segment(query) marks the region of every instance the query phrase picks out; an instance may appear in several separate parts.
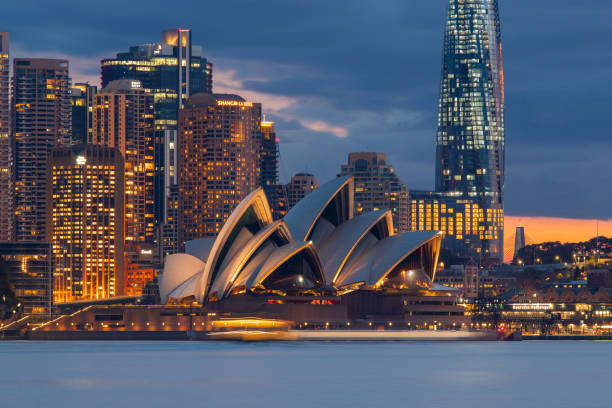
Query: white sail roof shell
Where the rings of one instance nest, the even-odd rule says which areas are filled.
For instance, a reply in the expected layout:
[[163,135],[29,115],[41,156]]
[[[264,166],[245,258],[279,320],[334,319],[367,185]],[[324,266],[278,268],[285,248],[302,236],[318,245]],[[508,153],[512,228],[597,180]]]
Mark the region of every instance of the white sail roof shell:
[[207,289],[213,283],[209,281],[215,276],[218,259],[229,238],[233,235],[234,230],[239,226],[239,222],[250,207],[253,209],[256,216],[262,227],[272,223],[272,214],[265,194],[262,188],[258,188],[243,199],[231,214],[223,226],[216,239],[211,250],[206,263],[205,274],[202,283],[201,293],[204,299],[207,295]]
[[275,250],[268,258],[259,269],[257,274],[253,274],[247,282],[247,289],[252,290],[260,284],[277,269],[283,265],[288,260],[300,252],[307,250],[315,261],[315,273],[319,274],[321,281],[324,281],[320,263],[317,254],[311,241],[305,242],[301,242],[294,242],[283,246]]
[[[160,295],[162,303],[166,303],[170,294],[177,288],[191,278],[199,274],[203,274],[205,269],[205,263],[199,259],[189,254],[173,254],[167,256],[165,260],[164,269],[159,286],[160,290]],[[192,293],[200,303],[203,300],[199,288]]]
[[342,269],[352,253],[363,237],[374,227],[380,222],[384,222],[386,226],[386,234],[383,238],[393,234],[393,228],[391,210],[378,210],[355,217],[336,228],[330,236],[319,245],[318,251],[323,267],[326,283],[330,285],[334,284]]
[[285,237],[285,243],[291,242],[291,236],[285,224],[282,220],[278,220],[273,223],[268,225],[262,229],[247,242],[241,246],[238,252],[231,258],[226,267],[222,269],[213,283],[209,292],[211,295],[216,293],[219,300],[225,296],[231,285],[235,280],[242,269],[259,247],[269,238],[276,233],[280,233],[280,235]]
[[433,239],[441,239],[441,235],[435,231],[417,231],[404,233],[383,239],[362,253],[351,265],[347,265],[337,280],[337,286],[344,286],[362,282],[366,285],[375,285],[380,282],[398,265],[413,252]]
[[328,204],[341,192],[343,188],[347,188],[349,192],[349,218],[351,218],[353,209],[353,176],[344,176],[335,179],[319,187],[307,195],[300,201],[285,215],[283,219],[287,225],[293,237],[297,241],[305,241]]

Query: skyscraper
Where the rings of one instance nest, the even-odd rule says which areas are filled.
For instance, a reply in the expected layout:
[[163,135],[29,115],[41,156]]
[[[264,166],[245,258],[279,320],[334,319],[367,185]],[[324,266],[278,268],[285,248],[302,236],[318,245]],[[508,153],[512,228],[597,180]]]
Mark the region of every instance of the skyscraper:
[[49,161],[48,182],[48,195],[49,205],[47,237],[52,244],[54,259],[54,303],[68,302],[76,300],[101,299],[123,294],[124,286],[123,272],[124,250],[124,177],[123,157],[117,149],[98,145],[77,145],[70,147],[58,147],[52,150]]
[[267,188],[278,184],[278,161],[279,155],[278,142],[274,128],[274,122],[265,120],[265,116],[261,122],[260,143],[260,159],[261,163],[260,184],[266,192]]
[[72,135],[74,143],[91,143],[93,128],[93,109],[94,97],[97,92],[97,87],[84,83],[75,83],[71,87],[72,121]]
[[169,140],[177,140],[178,111],[191,95],[199,93],[212,93],[212,65],[203,55],[202,46],[192,45],[192,32],[188,29],[163,30],[161,43],[144,44],[130,47],[128,52],[118,53],[115,58],[101,60],[101,80],[103,88],[113,80],[128,79],[140,80],[143,88],[150,90],[154,97],[155,120],[154,124],[155,136],[155,219],[160,232],[164,253],[177,247],[172,237],[176,236],[176,218],[172,212],[176,207],[176,185],[171,183],[175,179],[176,163],[176,143],[172,148],[168,146]]
[[517,226],[516,229],[515,239],[514,252],[514,257],[515,259],[518,255],[519,251],[524,248],[525,248],[526,243],[525,238],[525,231],[523,226]]
[[69,66],[67,60],[15,58],[13,62],[12,102],[14,118],[13,127],[15,154],[14,162],[15,186],[15,207],[16,241],[39,241],[45,239],[47,210],[46,201],[47,179],[46,175],[48,158],[52,148],[58,144],[71,144],[71,111]]
[[363,153],[350,153],[347,164],[341,167],[340,176],[353,175],[355,188],[354,195],[355,204],[354,211],[356,216],[364,213],[381,209],[391,209],[395,230],[400,233],[408,231],[408,193],[405,185],[394,172],[393,166],[387,164],[386,154],[371,152]]
[[14,235],[13,192],[13,151],[10,134],[9,75],[9,33],[0,31],[0,242],[13,240]]
[[206,237],[215,237],[231,213],[241,200],[258,186],[261,175],[259,153],[261,110],[261,104],[249,102],[236,95],[214,94],[198,94],[191,97],[179,114],[178,167],[179,182],[178,199],[178,231],[179,247],[183,246],[185,241]]
[[125,160],[125,236],[127,244],[153,243],[154,239],[154,164],[153,97],[149,91],[142,88],[139,81],[131,80],[120,80],[111,82],[94,97],[92,143],[118,148]]
[[450,194],[462,200],[473,200],[483,211],[484,228],[479,234],[479,241],[472,244],[471,253],[486,258],[501,258],[503,253],[503,221],[503,206],[505,158],[504,109],[504,84],[500,27],[497,0],[449,0],[444,41],[443,62],[440,86],[436,158],[436,191]]

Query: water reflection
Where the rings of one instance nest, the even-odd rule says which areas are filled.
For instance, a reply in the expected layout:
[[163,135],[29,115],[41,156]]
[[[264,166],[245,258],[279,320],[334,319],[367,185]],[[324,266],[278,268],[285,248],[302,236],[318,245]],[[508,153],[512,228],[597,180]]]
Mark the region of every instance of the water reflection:
[[[420,342],[311,342],[246,344],[229,342],[0,342],[0,406],[38,407],[43,406],[82,407],[84,402],[90,407],[129,406],[166,407],[205,406],[326,407],[399,406],[422,407],[479,407],[489,405],[499,407],[610,407],[603,397],[604,381],[609,376],[604,357],[609,355],[610,342],[526,342],[516,343],[454,342],[450,343]],[[569,377],[572,387],[563,386]]]

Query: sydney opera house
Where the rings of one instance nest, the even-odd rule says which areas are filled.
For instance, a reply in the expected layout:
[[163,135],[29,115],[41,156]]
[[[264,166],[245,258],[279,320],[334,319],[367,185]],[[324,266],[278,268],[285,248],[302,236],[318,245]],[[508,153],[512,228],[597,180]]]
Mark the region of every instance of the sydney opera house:
[[380,210],[353,217],[353,180],[350,175],[332,180],[312,192],[298,203],[280,220],[273,220],[267,199],[262,189],[252,192],[235,209],[216,238],[207,238],[185,242],[185,253],[167,256],[160,284],[161,302],[168,305],[191,304],[203,305],[209,312],[232,315],[252,315],[312,323],[370,325],[374,324],[459,325],[465,322],[462,309],[456,305],[457,296],[453,289],[435,284],[434,279],[442,236],[433,230],[395,234],[390,210]]

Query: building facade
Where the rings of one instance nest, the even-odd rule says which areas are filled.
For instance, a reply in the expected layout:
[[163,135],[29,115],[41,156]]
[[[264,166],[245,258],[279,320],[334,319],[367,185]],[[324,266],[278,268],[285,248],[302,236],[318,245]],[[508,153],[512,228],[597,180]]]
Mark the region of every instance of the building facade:
[[307,173],[296,173],[291,179],[289,183],[285,186],[287,202],[287,211],[288,211],[306,196],[319,187],[319,183],[317,179],[314,175]]
[[71,86],[72,124],[72,136],[74,143],[88,144],[92,142],[93,124],[93,113],[94,97],[98,90],[96,86],[89,85],[88,83],[76,83]]
[[425,231],[434,230],[444,232],[443,247],[456,257],[470,259],[480,264],[487,263],[479,249],[482,242],[491,231],[503,229],[503,216],[496,212],[487,212],[485,208],[480,207],[474,200],[464,199],[452,193],[447,193],[415,190],[409,192],[410,211],[409,224],[409,231]]
[[279,184],[272,186],[267,186],[264,190],[269,201],[272,213],[274,219],[280,219],[298,202],[315,189],[319,187],[319,183],[314,175],[306,173],[298,173],[291,177],[290,183],[284,184]]
[[274,122],[265,120],[265,116],[261,122],[260,143],[260,159],[261,165],[260,180],[259,184],[264,188],[264,191],[278,184],[278,171],[279,151],[278,142],[274,128]]
[[69,70],[68,61],[52,59],[38,59],[16,58],[13,62],[12,102],[13,112],[13,128],[15,152],[14,164],[15,184],[15,209],[16,241],[44,241],[47,235],[46,226],[47,209],[46,205],[47,181],[47,163],[51,149],[58,144],[71,144],[71,110]]
[[44,242],[0,242],[0,255],[8,269],[9,282],[13,285],[16,296],[22,305],[24,314],[50,314],[52,310],[52,255],[51,244]]
[[214,94],[197,94],[190,98],[179,114],[178,167],[179,182],[178,197],[178,231],[179,247],[183,247],[185,241],[206,237],[216,236],[233,210],[244,197],[256,188],[261,176],[259,149],[261,113],[261,104],[246,101],[237,95]]
[[[178,113],[190,96],[197,93],[212,93],[212,65],[203,55],[202,46],[192,45],[192,32],[188,29],[163,30],[161,42],[130,47],[128,52],[118,53],[115,58],[101,60],[101,83],[104,88],[112,81],[124,79],[139,80],[143,88],[148,89],[154,97],[155,163],[155,218],[162,235],[170,240],[176,230],[176,223],[165,214],[166,210],[175,204],[167,202],[177,198],[168,196],[173,188],[168,182],[172,178],[168,173],[172,171],[168,168],[176,165],[169,162],[167,142],[169,138],[177,139]],[[176,246],[176,243],[170,243],[170,247]]]
[[49,159],[48,186],[48,241],[52,244],[54,259],[54,302],[59,303],[83,300],[101,299],[124,294],[124,197],[125,193],[124,178],[124,162],[122,154],[115,148],[97,145],[77,145],[72,147],[60,147],[53,149]]
[[152,243],[155,237],[154,228],[154,162],[153,97],[148,90],[142,88],[139,81],[129,80],[112,81],[94,97],[92,143],[117,148],[124,157],[125,169],[125,234],[126,244]]
[[393,167],[387,164],[385,153],[366,152],[364,153],[349,153],[348,164],[341,166],[340,176],[353,175],[355,182],[355,204],[354,211],[355,215],[382,209],[391,209],[395,228],[399,233],[409,231],[408,208],[408,192],[404,184],[395,173]]
[[9,79],[9,32],[0,31],[0,241],[12,241],[14,236],[14,215],[13,206],[14,200],[13,189],[13,148],[10,135],[10,113],[11,109],[9,96],[10,92]]
[[480,240],[465,256],[501,259],[503,255],[503,224],[495,223],[496,219],[503,217],[504,174],[505,168],[504,87],[501,39],[497,0],[449,0],[444,40],[443,62],[440,86],[436,157],[436,192],[454,194],[459,200],[472,200],[484,213],[484,231]]

